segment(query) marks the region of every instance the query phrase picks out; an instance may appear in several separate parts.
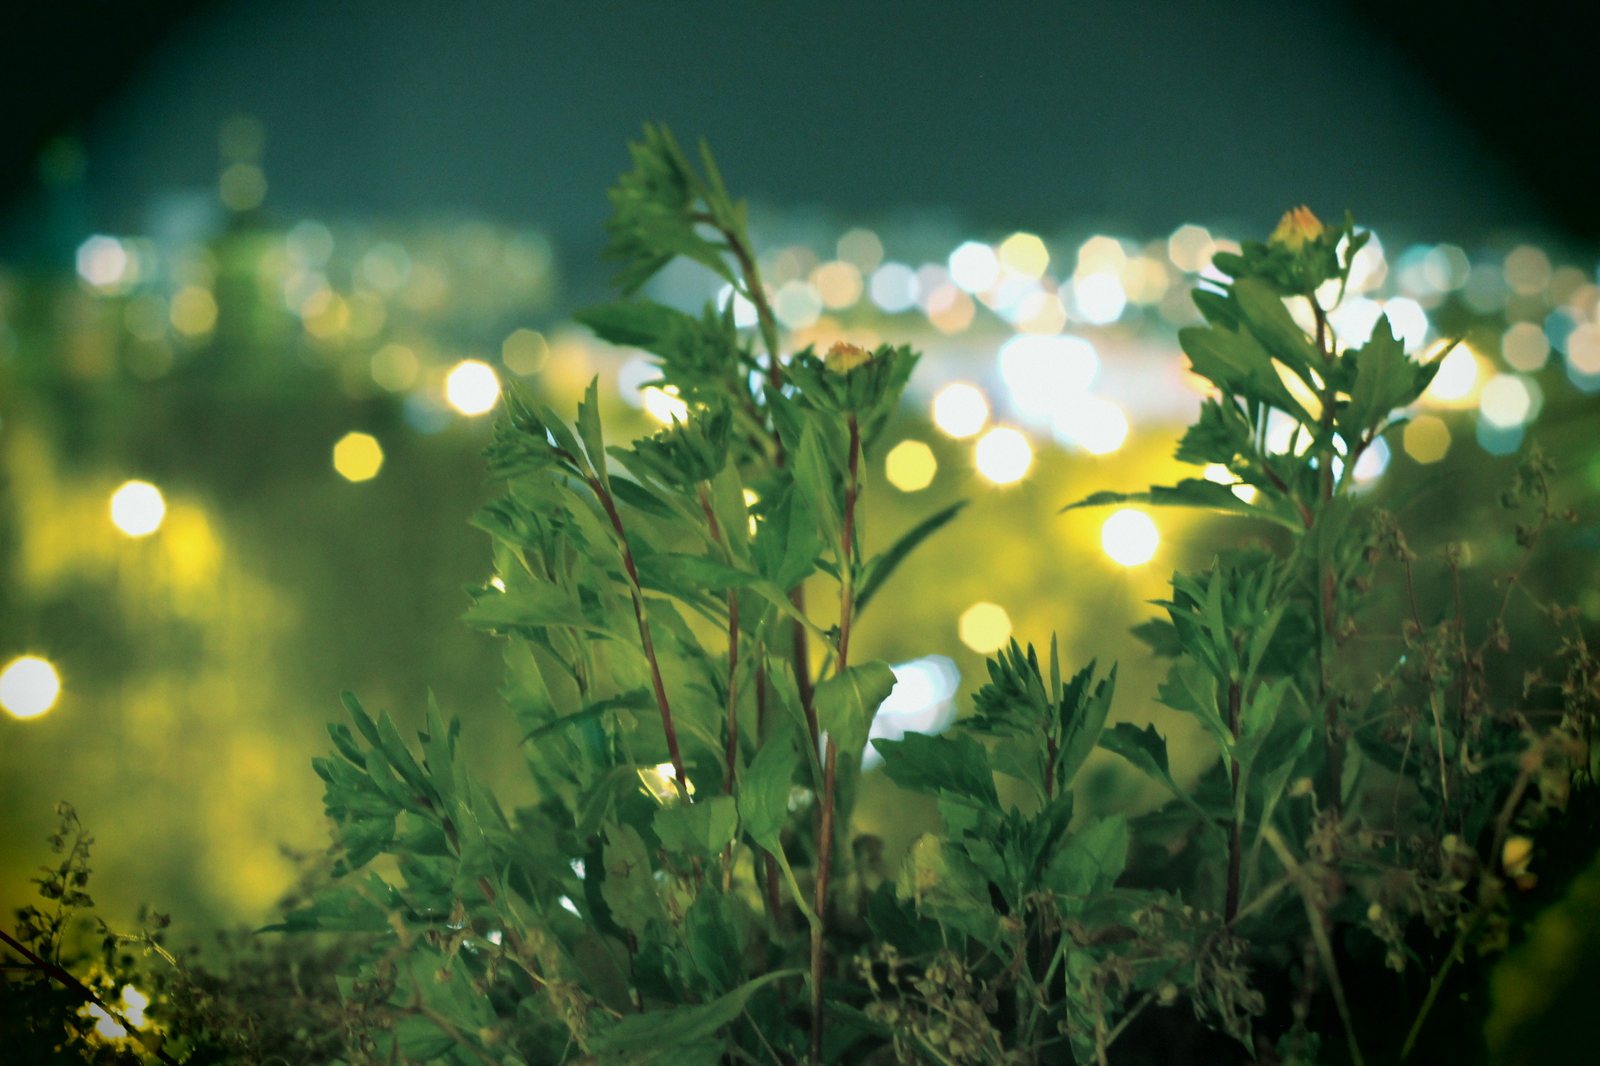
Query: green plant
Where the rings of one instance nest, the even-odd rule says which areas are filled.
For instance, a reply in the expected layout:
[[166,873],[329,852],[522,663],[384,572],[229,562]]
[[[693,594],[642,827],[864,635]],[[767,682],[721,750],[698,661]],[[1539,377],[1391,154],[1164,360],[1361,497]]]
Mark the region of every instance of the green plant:
[[[510,812],[476,779],[457,745],[461,725],[431,705],[417,748],[347,695],[354,728],[330,726],[336,754],[317,763],[340,848],[334,884],[276,928],[364,933],[370,946],[341,986],[356,1060],[473,1063],[1107,1062],[1164,1008],[1186,1000],[1200,1023],[1230,1039],[1218,1056],[1273,1061],[1364,1060],[1347,975],[1359,967],[1433,968],[1426,997],[1383,1058],[1406,1057],[1463,953],[1504,939],[1509,888],[1539,860],[1528,835],[1592,779],[1593,661],[1576,627],[1558,649],[1570,672],[1548,718],[1522,712],[1491,670],[1517,574],[1485,633],[1468,633],[1461,609],[1426,614],[1414,594],[1397,642],[1361,640],[1379,569],[1392,564],[1411,583],[1415,563],[1398,524],[1355,492],[1354,465],[1428,385],[1435,363],[1412,360],[1382,322],[1361,348],[1341,348],[1315,294],[1343,283],[1364,234],[1293,211],[1270,240],[1216,260],[1232,282],[1196,296],[1209,324],[1182,333],[1184,352],[1218,391],[1178,447],[1180,460],[1227,469],[1240,488],[1198,478],[1133,496],[1101,493],[1076,507],[1128,501],[1205,507],[1257,519],[1274,532],[1174,581],[1166,618],[1139,628],[1157,652],[1175,658],[1161,701],[1199,719],[1220,760],[1192,789],[1171,776],[1166,742],[1153,727],[1107,726],[1116,679],[1013,644],[993,661],[976,710],[952,735],[875,742],[892,782],[935,798],[945,831],[920,837],[891,877],[846,835],[871,716],[895,683],[886,664],[851,661],[851,629],[904,556],[960,510],[935,513],[877,558],[861,554],[861,472],[917,359],[907,348],[805,350],[784,361],[744,220],[704,149],[697,169],[666,131],[649,127],[613,197],[610,252],[626,297],[677,255],[713,270],[757,308],[759,348],[736,329],[731,308],[694,316],[631,298],[580,315],[603,338],[652,352],[686,419],[627,448],[605,445],[593,384],[572,425],[516,390],[486,455],[505,491],[476,520],[494,539],[498,578],[473,591],[469,623],[507,639],[506,700],[517,720],[537,799]],[[1074,816],[1074,779],[1097,745],[1115,752],[1173,792],[1172,803],[1145,815]],[[1555,514],[1542,461],[1533,456],[1506,502],[1534,514],[1518,535],[1529,552]],[[1267,447],[1269,413],[1294,422],[1288,450]],[[1290,300],[1307,300],[1314,330],[1296,325]],[[806,602],[827,588],[825,621]],[[398,877],[368,866],[389,855]]]

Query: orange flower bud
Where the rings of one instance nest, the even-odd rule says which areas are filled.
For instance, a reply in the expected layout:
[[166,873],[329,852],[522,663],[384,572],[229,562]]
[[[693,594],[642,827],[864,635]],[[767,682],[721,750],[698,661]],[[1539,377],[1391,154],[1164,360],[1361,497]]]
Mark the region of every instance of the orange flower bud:
[[1302,205],[1286,212],[1269,238],[1270,243],[1283,245],[1292,252],[1298,252],[1307,242],[1316,240],[1324,234],[1325,228],[1308,207]]

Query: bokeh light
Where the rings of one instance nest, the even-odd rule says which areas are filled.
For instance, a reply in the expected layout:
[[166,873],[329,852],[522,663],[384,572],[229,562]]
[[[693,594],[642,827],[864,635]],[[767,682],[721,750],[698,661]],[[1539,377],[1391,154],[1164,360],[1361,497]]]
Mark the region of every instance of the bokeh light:
[[893,486],[904,492],[916,492],[931,484],[936,474],[938,465],[932,449],[925,442],[909,439],[899,443],[886,455],[885,466],[886,477]]
[[219,176],[218,190],[221,201],[231,210],[240,212],[252,210],[261,205],[268,190],[268,183],[261,168],[253,163],[237,162],[226,167]]
[[884,250],[881,240],[871,229],[855,228],[842,235],[836,243],[836,252],[839,260],[853,265],[861,275],[870,275],[883,263]]
[[933,290],[927,302],[926,313],[931,324],[942,333],[951,334],[963,331],[972,323],[976,308],[972,297],[954,284],[946,283]]
[[1092,324],[1103,325],[1117,321],[1125,310],[1127,299],[1118,274],[1096,272],[1077,278],[1072,282],[1072,293],[1077,309],[1084,319]]
[[1058,413],[1069,403],[1090,388],[1100,368],[1099,357],[1091,343],[1079,337],[1020,335],[1010,339],[1001,347],[998,357],[999,370],[1011,396],[1011,401],[1018,413],[1028,418],[1046,418]]
[[1056,417],[1053,424],[1057,435],[1073,442],[1092,454],[1105,455],[1118,450],[1127,438],[1130,427],[1126,415],[1118,405],[1108,400],[1087,396],[1068,404]]
[[93,235],[81,243],[77,250],[75,263],[77,272],[84,281],[99,289],[112,289],[120,285],[133,262],[125,246],[114,237],[103,235]]
[[1531,372],[1541,369],[1548,359],[1550,344],[1543,330],[1533,323],[1518,322],[1508,328],[1502,338],[1502,355],[1506,363],[1516,370]]
[[388,391],[401,391],[409,388],[416,382],[419,371],[419,364],[415,353],[409,348],[399,344],[388,344],[379,349],[372,357],[370,363],[370,372],[374,382]]
[[949,436],[959,439],[974,435],[982,429],[988,420],[989,406],[984,394],[975,386],[964,383],[956,383],[948,386],[935,396],[932,408],[932,417],[937,427]]
[[40,657],[28,655],[16,658],[0,672],[0,706],[17,719],[37,718],[49,711],[57,700],[61,687],[58,675],[52,664]]
[[660,387],[652,385],[646,387],[639,393],[644,410],[653,418],[664,425],[669,425],[676,421],[686,423],[688,416],[687,404],[679,397],[675,386]]
[[819,266],[812,274],[810,280],[825,307],[832,310],[849,308],[859,301],[863,290],[863,280],[860,271],[854,264],[844,261],[833,261]]
[[792,330],[804,329],[815,324],[823,311],[823,301],[815,286],[806,281],[793,280],[783,284],[778,290],[773,301],[773,313],[780,323]]
[[[943,655],[932,655],[891,667],[896,680],[894,687],[875,713],[868,739],[902,740],[907,733],[939,734],[955,721],[956,709],[953,698],[960,686],[961,675],[954,662]],[[870,770],[884,761],[870,741],[862,755],[862,770]]]
[[978,293],[988,290],[999,280],[1001,267],[1000,261],[993,248],[980,242],[967,241],[949,255],[948,266],[951,281],[966,293]]
[[172,325],[178,332],[187,336],[200,336],[210,332],[215,326],[218,315],[218,304],[209,289],[191,285],[181,289],[173,296],[169,315]]
[[520,327],[508,335],[502,343],[502,360],[507,369],[520,376],[531,376],[543,370],[549,358],[550,346],[541,332]]
[[1451,446],[1451,433],[1445,422],[1436,416],[1422,415],[1407,423],[1403,431],[1402,442],[1406,454],[1420,464],[1431,464],[1444,458]]
[[1101,546],[1109,557],[1124,567],[1134,567],[1148,562],[1154,555],[1160,544],[1160,534],[1153,520],[1145,512],[1125,507],[1115,512],[1106,519],[1101,528]]
[[384,453],[378,441],[370,435],[359,432],[349,432],[334,445],[332,453],[332,464],[337,473],[350,482],[360,482],[372,479],[377,475],[384,461]]
[[880,309],[888,313],[898,313],[906,311],[917,305],[920,290],[915,271],[906,264],[894,262],[884,264],[872,273],[869,286],[869,293],[873,303]]
[[1569,369],[1581,375],[1600,375],[1600,324],[1586,323],[1580,325],[1568,336],[1566,354]]
[[110,511],[113,524],[129,537],[142,537],[155,532],[161,525],[166,513],[166,504],[159,489],[147,482],[131,479],[116,490],[110,500]]
[[1435,376],[1424,394],[1424,400],[1443,405],[1458,405],[1470,399],[1477,384],[1479,369],[1477,358],[1466,344],[1457,344],[1443,359]]
[[498,401],[500,393],[500,382],[493,369],[483,362],[476,360],[463,360],[451,370],[446,379],[446,397],[451,406],[462,413],[471,416],[480,415],[492,409]]
[[1170,236],[1167,243],[1169,260],[1179,269],[1187,273],[1198,273],[1208,266],[1215,251],[1215,246],[1210,233],[1204,228],[1197,225],[1188,224],[1179,227]]
[[1050,262],[1049,253],[1043,241],[1035,234],[1019,232],[1004,240],[998,250],[999,263],[1008,271],[1022,277],[1036,279],[1043,275]]
[[1486,382],[1479,396],[1479,408],[1481,416],[1497,428],[1509,429],[1521,426],[1530,421],[1535,411],[1535,399],[1531,381],[1518,375],[1500,374]]
[[994,483],[1001,485],[1014,483],[1023,478],[1032,464],[1033,456],[1032,448],[1027,439],[1020,431],[1006,427],[999,427],[991,430],[978,441],[975,451],[975,463],[980,473]]
[[958,630],[961,641],[971,649],[982,654],[989,654],[1005,646],[1012,636],[1012,623],[1006,611],[998,605],[986,602],[980,602],[972,605],[959,617]]

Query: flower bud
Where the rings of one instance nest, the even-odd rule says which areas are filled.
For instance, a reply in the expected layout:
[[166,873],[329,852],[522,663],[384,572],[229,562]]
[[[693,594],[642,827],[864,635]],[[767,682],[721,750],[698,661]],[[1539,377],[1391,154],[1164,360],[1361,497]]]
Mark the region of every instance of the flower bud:
[[1308,207],[1302,205],[1286,212],[1269,238],[1269,243],[1282,245],[1292,252],[1299,252],[1306,243],[1317,240],[1323,236],[1326,229]]
[[861,347],[841,341],[834,344],[824,357],[824,366],[827,371],[844,374],[871,361],[873,354]]

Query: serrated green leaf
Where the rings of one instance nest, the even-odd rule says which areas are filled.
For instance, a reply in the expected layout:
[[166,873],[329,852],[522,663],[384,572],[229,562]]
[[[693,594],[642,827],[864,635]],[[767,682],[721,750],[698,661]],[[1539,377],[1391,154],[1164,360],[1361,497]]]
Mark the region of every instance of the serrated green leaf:
[[763,848],[775,852],[780,849],[780,834],[788,813],[788,801],[793,777],[800,764],[799,756],[791,745],[782,738],[773,738],[763,745],[740,782],[738,808],[745,832]]
[[907,790],[935,795],[945,791],[972,798],[999,810],[999,801],[986,751],[981,743],[964,732],[940,737],[908,732],[902,740],[874,739],[872,744],[884,758],[883,768],[886,776],[897,785]]
[[1090,896],[1109,891],[1125,869],[1130,839],[1128,824],[1124,815],[1114,815],[1095,822],[1069,837],[1045,871],[1045,884],[1063,898],[1069,913],[1081,909]]
[[654,829],[664,848],[670,851],[697,856],[715,855],[736,837],[738,829],[738,815],[734,797],[724,795],[712,797],[690,804],[675,803],[658,809],[655,814]]
[[648,1052],[651,1058],[630,1061],[678,1060],[674,1057],[682,1047],[713,1038],[719,1030],[740,1016],[751,996],[764,986],[803,974],[801,970],[779,970],[764,975],[749,982],[709,1003],[656,1010],[626,1016],[597,1037],[592,1047],[604,1062],[611,1062],[613,1057]]
[[639,834],[632,826],[613,823],[605,827],[603,898],[616,922],[641,937],[647,936],[651,923],[667,924],[667,916],[659,897],[647,850]]
[[831,743],[838,745],[839,749],[858,758],[865,746],[873,717],[878,707],[894,688],[896,681],[892,669],[884,662],[870,662],[852,667],[818,684],[814,690],[813,702],[821,731],[829,735]]

